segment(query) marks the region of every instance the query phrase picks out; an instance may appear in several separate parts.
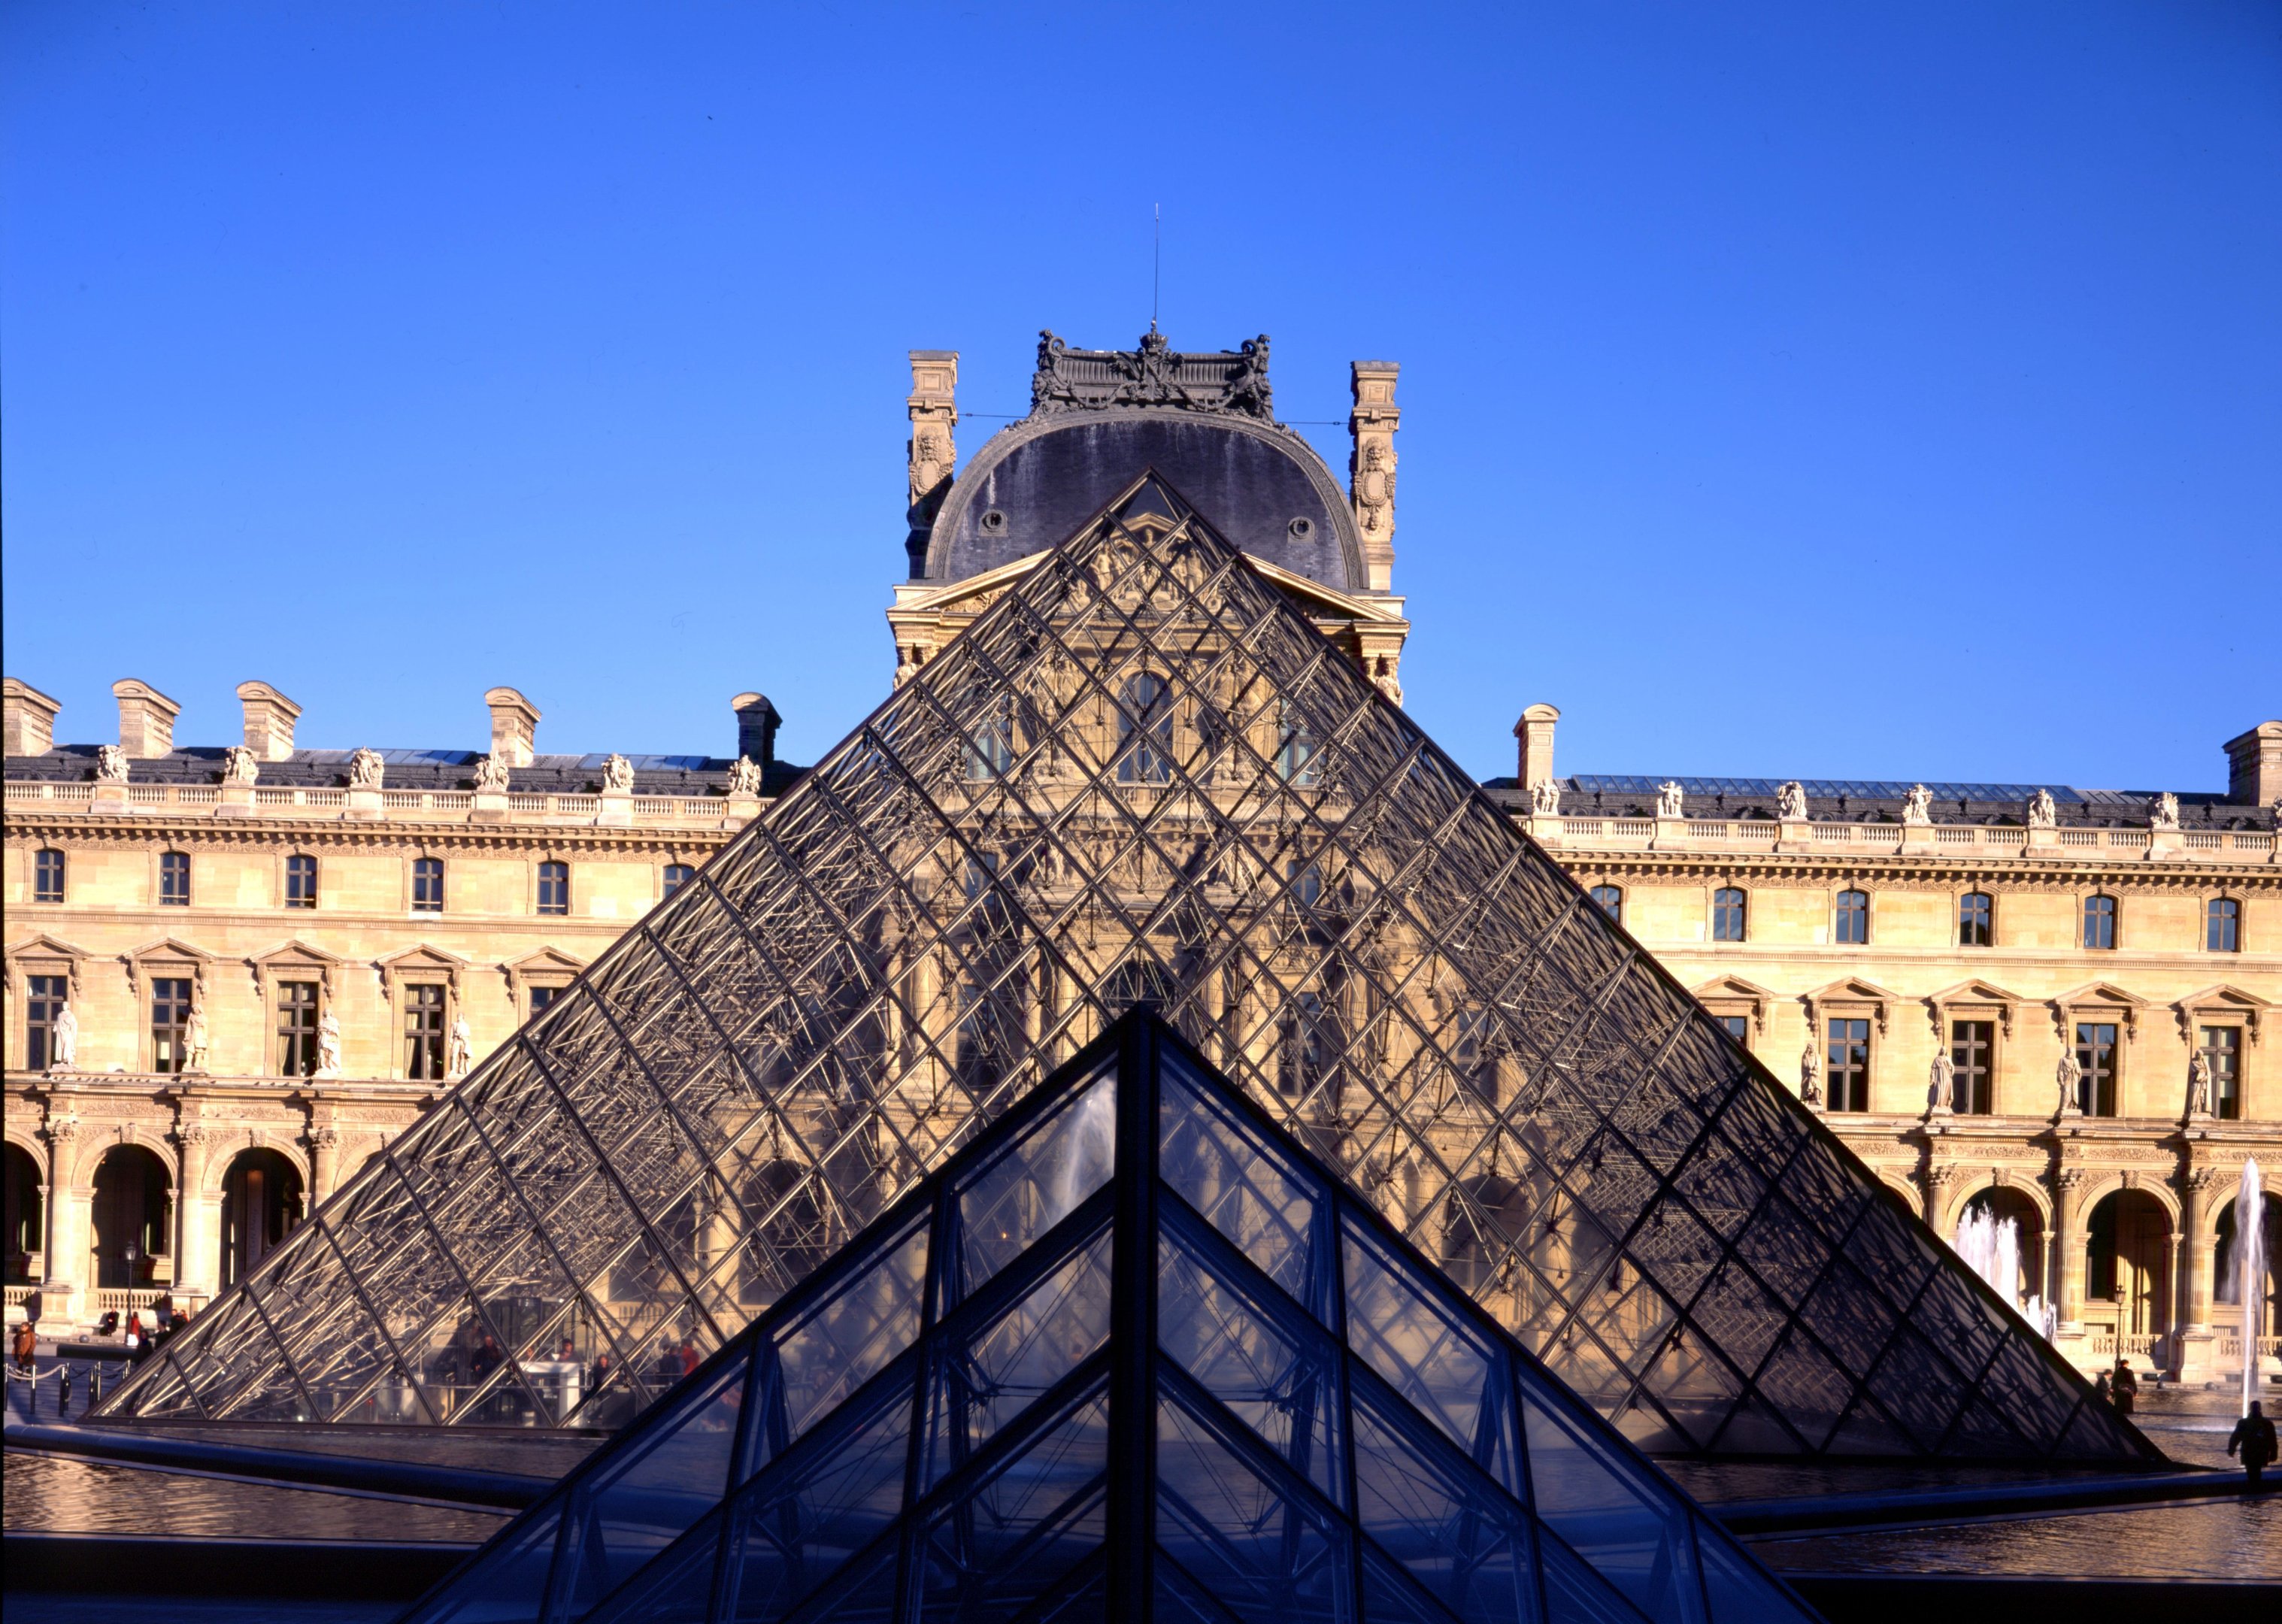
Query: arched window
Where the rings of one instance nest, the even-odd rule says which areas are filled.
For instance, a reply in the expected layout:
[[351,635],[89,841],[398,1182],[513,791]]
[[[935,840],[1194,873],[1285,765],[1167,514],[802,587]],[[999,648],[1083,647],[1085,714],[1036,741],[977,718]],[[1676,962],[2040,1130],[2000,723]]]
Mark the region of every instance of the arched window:
[[165,905],[190,905],[191,898],[191,882],[190,861],[189,854],[178,851],[169,851],[161,855],[159,861],[159,903]]
[[1315,788],[1322,779],[1318,742],[1303,718],[1287,700],[1281,704],[1277,765],[1277,773],[1284,781],[1298,788]]
[[36,1162],[24,1148],[12,1142],[5,1145],[5,1224],[4,1235],[5,1283],[9,1285],[32,1285],[31,1260],[46,1250],[43,1191],[43,1178]]
[[314,909],[317,905],[318,869],[317,859],[312,855],[296,854],[286,859],[284,905],[289,908]]
[[1012,769],[1014,758],[1014,741],[1012,717],[1012,695],[1003,693],[974,695],[974,703],[982,712],[968,731],[965,750],[965,777],[971,781],[989,781],[999,779]]
[[1975,891],[1960,896],[1958,904],[1958,942],[1960,946],[1986,947],[1993,944],[1993,898],[1990,894]]
[[1840,944],[1862,944],[1867,943],[1869,931],[1869,898],[1867,892],[1857,889],[1846,889],[1837,894],[1834,922],[1834,940]]
[[35,901],[42,903],[63,903],[66,897],[66,859],[63,851],[53,849],[42,849],[35,854]]
[[2094,895],[2085,898],[2083,906],[2081,942],[2084,948],[2094,950],[2112,950],[2116,946],[2117,904],[2115,897],[2105,895]]
[[442,859],[423,858],[415,860],[413,866],[412,909],[416,912],[440,913],[444,911],[445,900],[444,890],[445,866]]
[[296,1226],[303,1214],[300,1173],[282,1153],[266,1147],[245,1150],[233,1159],[224,1177],[221,1218],[222,1283],[227,1287],[244,1278]]
[[539,863],[538,874],[537,913],[544,916],[567,916],[570,910],[570,882],[567,863],[549,860]]
[[1593,887],[1588,893],[1590,900],[1611,922],[1622,924],[1624,894],[1621,888],[1614,885],[1603,884]]
[[1747,904],[1745,894],[1741,889],[1721,887],[1713,893],[1712,916],[1712,939],[1716,942],[1742,942],[1746,939]]
[[2216,897],[2208,901],[2206,912],[2206,949],[2210,952],[2232,953],[2240,952],[2240,903],[2231,897]]
[[153,1259],[168,1255],[172,1226],[167,1169],[148,1147],[122,1144],[105,1152],[95,1173],[89,1215],[97,1287],[111,1289],[144,1287],[156,1277]]
[[1118,722],[1119,742],[1116,774],[1119,783],[1163,784],[1171,780],[1173,704],[1170,687],[1163,679],[1145,672],[1129,680],[1121,694]]
[[663,872],[663,899],[669,899],[695,878],[695,868],[688,864],[667,864]]
[[[2273,1335],[2282,1325],[2282,1290],[2278,1290],[2278,1282],[2282,1282],[2282,1203],[2269,1193],[2261,1204],[2264,1233],[2263,1259],[2266,1272],[2263,1282],[2254,1283],[2250,1294],[2256,1304],[2249,1317],[2258,1335]],[[2216,1219],[2213,1274],[2214,1301],[2221,1304],[2240,1306],[2244,1296],[2238,1227],[2240,1222],[2239,1196],[2229,1200]]]

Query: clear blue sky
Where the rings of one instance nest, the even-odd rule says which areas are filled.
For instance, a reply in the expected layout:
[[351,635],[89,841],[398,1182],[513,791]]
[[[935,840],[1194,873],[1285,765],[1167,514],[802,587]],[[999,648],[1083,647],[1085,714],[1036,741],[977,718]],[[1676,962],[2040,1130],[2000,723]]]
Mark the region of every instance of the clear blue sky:
[[[260,676],[303,702],[305,744],[481,747],[484,688],[510,682],[542,707],[541,749],[726,752],[733,692],[760,687],[785,714],[784,754],[811,760],[884,694],[893,661],[881,611],[900,571],[906,348],[959,348],[969,411],[1019,414],[1038,327],[1088,346],[1129,345],[1148,320],[1150,205],[1165,206],[1163,326],[1188,348],[1273,334],[1277,407],[1292,420],[1342,419],[1351,357],[1403,362],[1397,576],[1417,626],[1403,670],[1413,713],[1478,774],[1511,772],[1510,723],[1529,701],[1561,705],[1563,769],[2221,786],[2220,742],[2282,707],[2282,7],[2267,3],[1162,6],[170,4],[15,0],[0,11],[0,454],[4,454],[5,669],[62,698],[66,739],[114,737],[110,680],[139,675],[182,701],[184,742],[233,742],[237,680]],[[1338,469],[1344,431],[1307,428]]]

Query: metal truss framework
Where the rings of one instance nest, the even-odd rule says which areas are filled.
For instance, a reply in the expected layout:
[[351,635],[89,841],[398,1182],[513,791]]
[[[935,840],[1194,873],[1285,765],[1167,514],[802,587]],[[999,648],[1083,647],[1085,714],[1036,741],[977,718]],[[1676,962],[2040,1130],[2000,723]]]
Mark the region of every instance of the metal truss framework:
[[1132,1014],[926,1180],[656,1408],[509,1526],[409,1615],[419,1624],[606,1620],[1159,1620],[1225,1624],[1295,1620],[1670,1620],[1673,1624],[1756,1624],[1812,1617],[1780,1583],[1354,1196],[1152,1016]]
[[1646,1448],[1680,1451],[2156,1461],[2162,1457],[1695,1003],[1176,493],[1150,474],[1019,579],[792,790],[363,1173],[111,1403],[114,1415],[623,1425],[680,1371],[671,1344],[718,1347],[1129,1007],[1152,1008],[1303,1140],[1567,1383]]

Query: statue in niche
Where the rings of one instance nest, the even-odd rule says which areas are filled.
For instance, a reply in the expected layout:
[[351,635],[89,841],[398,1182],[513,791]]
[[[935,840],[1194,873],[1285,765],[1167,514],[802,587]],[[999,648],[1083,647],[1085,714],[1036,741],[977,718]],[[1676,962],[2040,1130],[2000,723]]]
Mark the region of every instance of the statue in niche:
[[1549,778],[1541,781],[1532,789],[1531,796],[1533,812],[1540,815],[1559,815],[1561,793],[1557,781]]
[[66,1001],[52,1018],[49,1030],[49,1071],[71,1071],[76,1068],[75,1058],[78,1020],[70,1004]]
[[1937,1050],[1929,1068],[1927,1107],[1929,1115],[1947,1115],[1952,1113],[1956,1066],[1947,1049]]
[[1811,1033],[1801,1055],[1801,1100],[1811,1107],[1820,1107],[1822,1100],[1821,1082],[1822,1056],[1813,1037]]
[[2064,1045],[2054,1071],[2059,1100],[2055,1118],[2082,1115],[2079,1095],[2084,1072],[2074,1048]]
[[478,792],[504,793],[509,789],[510,765],[505,756],[494,753],[480,758],[476,765],[474,778],[475,787]]
[[2186,1114],[2189,1119],[2207,1117],[2212,1114],[2211,1099],[2212,1074],[2208,1054],[2198,1048],[2192,1054],[2189,1065]]
[[1930,824],[1930,792],[1924,783],[1917,783],[1908,791],[1905,800],[1903,820],[1906,826],[1923,826]]
[[472,1038],[470,1028],[462,1014],[454,1020],[448,1032],[446,1058],[445,1075],[448,1079],[464,1076],[472,1067]]
[[222,777],[225,783],[251,785],[258,781],[260,765],[259,759],[251,749],[242,744],[226,748]]
[[1808,817],[1806,792],[1799,781],[1791,781],[1781,785],[1778,792],[1778,817],[1784,821],[1805,821]]
[[194,1003],[187,1017],[183,1030],[184,1071],[205,1072],[208,1070],[209,1030],[202,1003]]
[[106,783],[124,783],[128,781],[129,771],[128,758],[121,747],[111,743],[97,746],[96,773],[97,781]]
[[730,767],[727,789],[730,795],[757,796],[762,792],[763,776],[761,766],[749,758],[741,756]]
[[377,751],[361,747],[352,755],[349,770],[349,784],[352,789],[377,789],[383,787],[385,767],[383,758]]
[[1678,819],[1683,816],[1684,790],[1676,781],[1667,781],[1658,787],[1656,816],[1660,819]]
[[2155,830],[2176,831],[2180,828],[2180,810],[2177,794],[2166,791],[2159,796],[2151,818],[2151,828]]
[[634,777],[631,761],[624,755],[613,753],[607,758],[603,768],[602,781],[604,791],[610,793],[630,793],[633,788]]
[[918,649],[914,646],[899,644],[897,649],[898,659],[893,680],[895,685],[899,687],[917,673],[920,664]]
[[317,1030],[317,1064],[313,1076],[319,1079],[338,1078],[342,1073],[341,1029],[337,1016],[329,1007],[320,1018]]
[[2029,828],[2049,829],[2057,826],[2057,807],[2055,800],[2048,789],[2040,787],[2026,804],[2026,818]]

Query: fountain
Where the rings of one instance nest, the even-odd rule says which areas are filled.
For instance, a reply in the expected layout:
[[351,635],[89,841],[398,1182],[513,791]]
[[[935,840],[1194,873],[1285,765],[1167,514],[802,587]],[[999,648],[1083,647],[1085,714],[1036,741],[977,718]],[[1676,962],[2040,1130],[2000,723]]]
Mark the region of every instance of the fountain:
[[2242,1413],[2247,1416],[2256,1390],[2261,1366],[2259,1341],[2263,1327],[2266,1265],[2261,1172],[2255,1158],[2245,1158],[2235,1207],[2238,1298],[2241,1315],[2242,1379]]
[[2026,1315],[2041,1331],[2046,1329],[2042,1303],[2034,1300],[2022,1309],[2020,1295],[2021,1255],[2018,1224],[2011,1218],[1999,1219],[1989,1207],[1970,1205],[1960,1218],[1953,1247],[1965,1263],[1991,1286],[2003,1301]]

